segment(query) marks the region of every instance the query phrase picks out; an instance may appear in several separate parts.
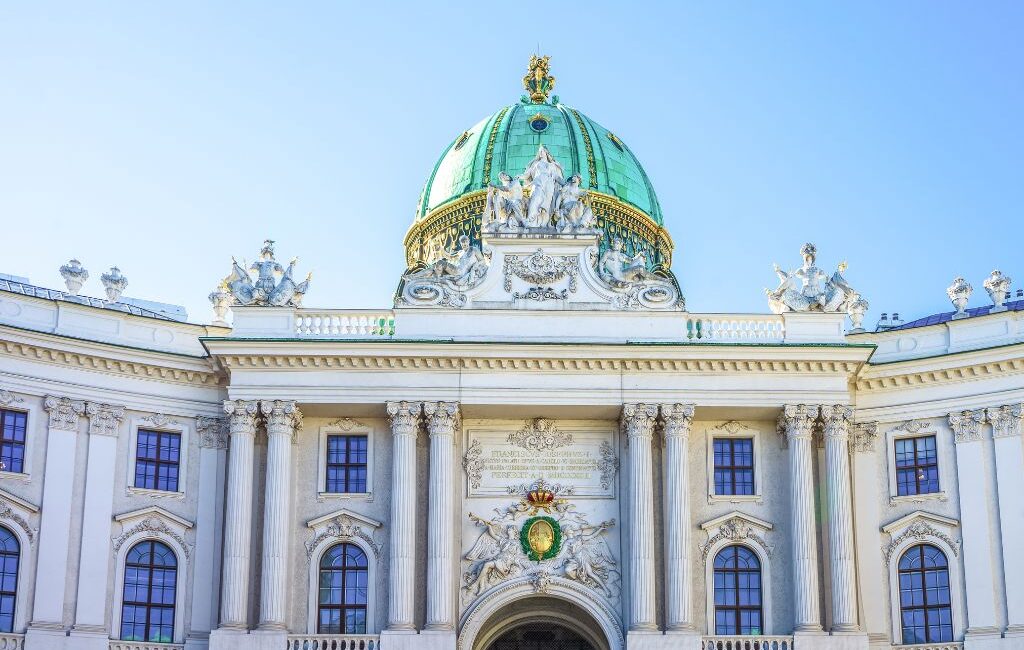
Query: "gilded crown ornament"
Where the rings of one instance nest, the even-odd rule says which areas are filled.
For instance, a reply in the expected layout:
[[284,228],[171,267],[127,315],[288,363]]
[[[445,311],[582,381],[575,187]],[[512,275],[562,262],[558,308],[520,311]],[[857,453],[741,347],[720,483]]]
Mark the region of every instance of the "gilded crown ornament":
[[555,78],[549,74],[549,62],[550,56],[544,56],[532,55],[528,67],[528,72],[523,79],[524,88],[530,93],[530,100],[536,104],[546,103],[549,93],[555,88]]

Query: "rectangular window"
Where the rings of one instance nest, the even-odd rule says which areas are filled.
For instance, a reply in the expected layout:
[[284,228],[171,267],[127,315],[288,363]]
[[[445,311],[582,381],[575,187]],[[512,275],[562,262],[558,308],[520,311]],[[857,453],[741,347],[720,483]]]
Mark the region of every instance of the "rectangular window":
[[713,442],[715,495],[754,495],[754,467],[753,438],[716,438]]
[[363,493],[367,491],[367,474],[368,440],[367,435],[329,435],[327,438],[326,493]]
[[895,460],[897,491],[898,496],[925,494],[939,492],[939,482],[938,461],[935,436],[923,436],[921,437],[897,439],[895,443]]
[[23,473],[24,468],[27,414],[19,411],[5,410],[0,410],[0,471]]
[[139,488],[177,492],[179,472],[181,435],[177,433],[139,429],[137,433],[137,449],[134,487]]

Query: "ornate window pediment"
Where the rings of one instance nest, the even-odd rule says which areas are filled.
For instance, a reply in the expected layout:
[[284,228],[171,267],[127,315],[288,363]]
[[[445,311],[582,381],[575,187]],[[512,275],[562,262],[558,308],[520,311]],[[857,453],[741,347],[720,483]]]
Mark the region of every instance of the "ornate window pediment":
[[890,537],[890,542],[882,547],[887,563],[892,558],[893,554],[909,542],[934,542],[939,541],[952,552],[954,556],[958,556],[961,544],[958,531],[960,524],[958,520],[922,511],[915,511],[888,524],[880,529]]
[[120,523],[122,527],[122,532],[113,538],[112,551],[116,554],[125,543],[139,535],[153,534],[153,536],[173,540],[186,557],[190,557],[193,546],[185,541],[186,531],[194,528],[194,523],[157,506],[151,506],[114,516],[114,521]]
[[305,543],[307,559],[311,559],[317,548],[326,541],[338,542],[351,541],[368,548],[373,554],[375,558],[379,559],[383,545],[374,538],[374,531],[381,527],[382,523],[348,509],[343,508],[308,521],[306,525],[313,533],[312,538]]
[[705,560],[719,542],[724,540],[733,541],[745,541],[757,545],[770,558],[774,549],[774,545],[769,543],[766,536],[775,527],[771,523],[741,512],[734,511],[703,523],[700,528],[708,534],[708,540],[700,547]]
[[0,489],[0,522],[6,523],[15,527],[25,536],[30,544],[34,544],[39,529],[32,526],[29,519],[40,511],[38,507],[12,494]]

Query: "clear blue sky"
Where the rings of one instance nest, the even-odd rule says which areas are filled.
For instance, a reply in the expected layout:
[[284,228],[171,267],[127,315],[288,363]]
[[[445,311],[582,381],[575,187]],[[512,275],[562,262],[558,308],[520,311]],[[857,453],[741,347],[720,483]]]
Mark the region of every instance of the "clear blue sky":
[[116,263],[130,280],[126,295],[185,304],[194,322],[211,319],[206,295],[228,271],[231,255],[253,259],[265,237],[277,239],[279,258],[301,257],[300,269],[316,272],[306,305],[325,307],[387,307],[404,264],[401,244],[425,178],[445,144],[485,115],[519,98],[528,55],[538,48],[551,56],[559,97],[623,137],[643,163],[658,193],[676,248],[674,268],[692,311],[768,311],[762,288],[776,285],[771,262],[794,267],[804,241],[816,242],[824,268],[848,259],[847,277],[872,303],[866,324],[873,325],[881,311],[898,311],[907,319],[950,308],[943,289],[960,273],[976,287],[972,307],[989,303],[980,283],[996,266],[1024,285],[1024,3],[1018,2],[720,2],[647,4],[623,1],[559,3],[205,3],[4,3],[0,8],[0,216],[5,240],[0,271],[24,275],[43,286],[62,287],[57,267],[74,255],[93,273],[85,291],[102,296],[99,274]]

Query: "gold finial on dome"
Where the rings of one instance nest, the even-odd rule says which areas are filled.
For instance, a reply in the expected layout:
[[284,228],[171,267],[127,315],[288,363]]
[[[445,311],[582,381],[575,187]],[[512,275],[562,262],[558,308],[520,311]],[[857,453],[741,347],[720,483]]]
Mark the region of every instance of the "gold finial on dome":
[[553,89],[555,85],[555,78],[549,74],[549,62],[550,56],[531,55],[527,74],[523,79],[524,88],[530,93],[531,102],[539,104],[546,102],[548,95]]

